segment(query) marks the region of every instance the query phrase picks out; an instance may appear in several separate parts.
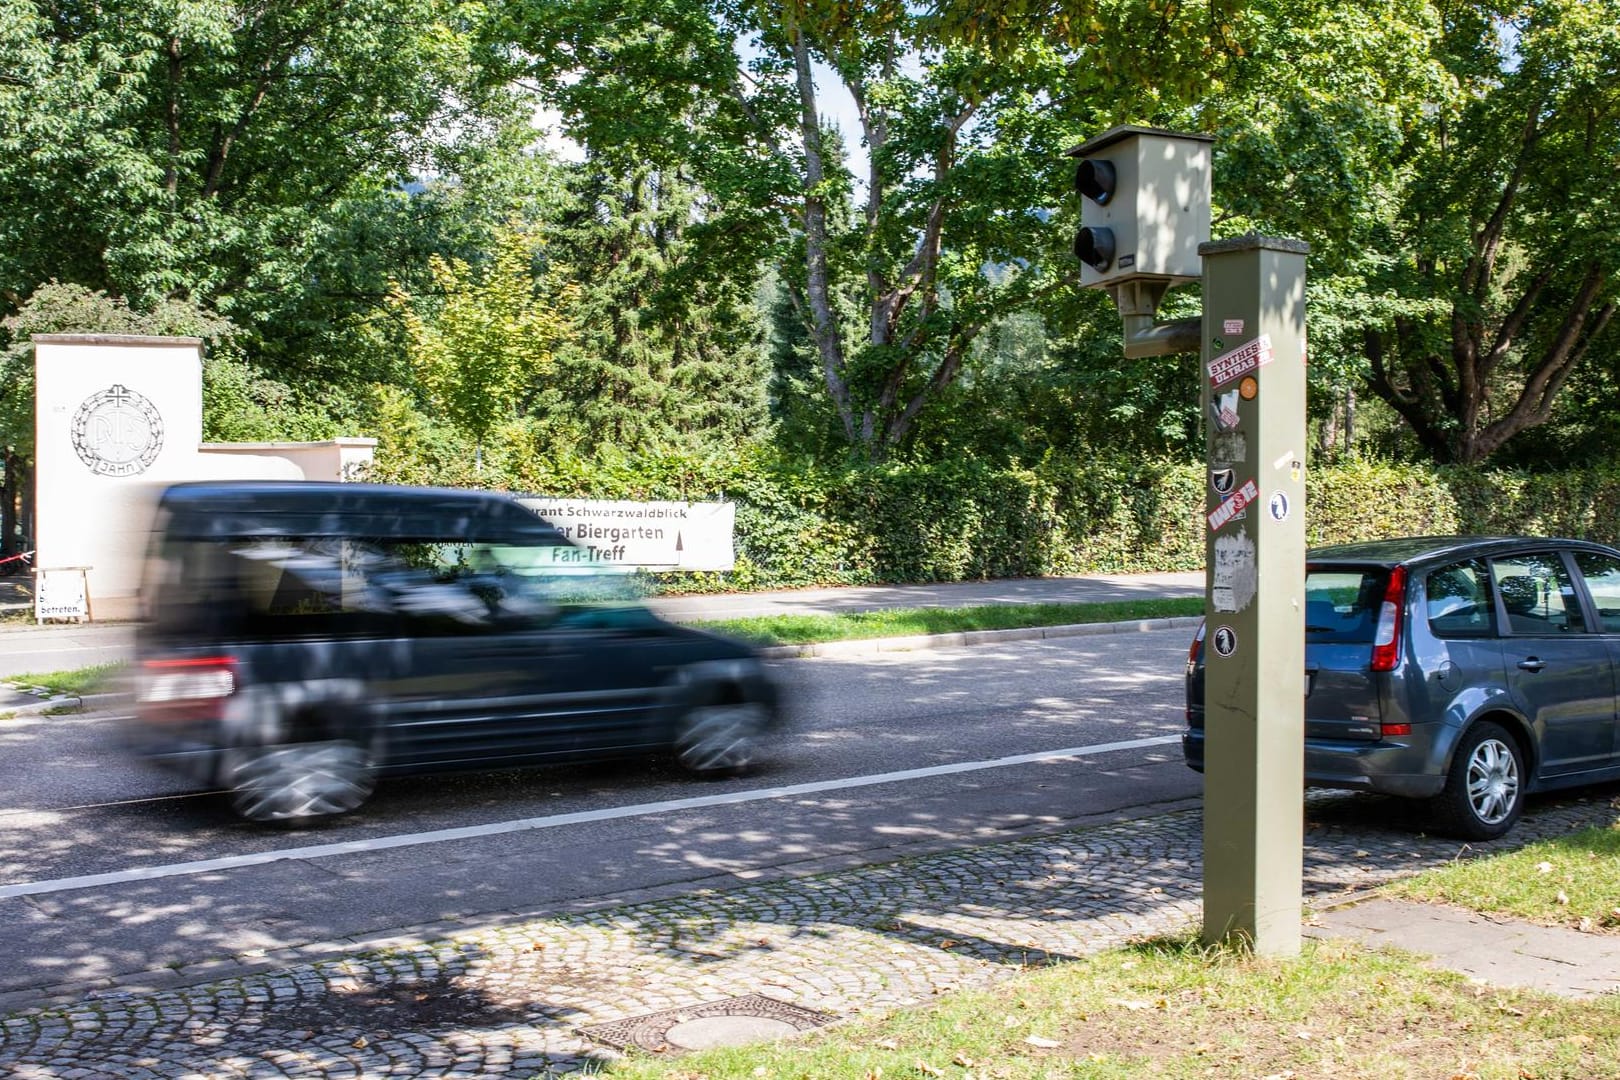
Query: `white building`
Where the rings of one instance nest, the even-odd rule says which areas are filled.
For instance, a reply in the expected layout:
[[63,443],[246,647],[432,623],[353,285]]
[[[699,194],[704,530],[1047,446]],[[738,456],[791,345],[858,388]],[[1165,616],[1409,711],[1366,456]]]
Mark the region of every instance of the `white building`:
[[267,478],[346,480],[361,477],[372,459],[376,439],[346,438],[314,443],[202,443],[202,368],[200,339],[86,334],[35,335],[36,413],[34,556],[41,616],[74,617],[80,605],[97,619],[133,618],[154,495],[166,484],[189,480]]

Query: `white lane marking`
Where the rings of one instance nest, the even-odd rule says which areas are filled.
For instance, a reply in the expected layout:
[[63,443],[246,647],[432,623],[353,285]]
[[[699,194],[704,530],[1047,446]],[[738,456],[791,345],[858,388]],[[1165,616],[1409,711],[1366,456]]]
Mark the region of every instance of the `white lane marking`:
[[43,894],[222,871],[286,860],[327,858],[340,855],[378,851],[496,835],[774,799],[778,799],[977,771],[1166,745],[1178,742],[1179,734],[1112,742],[973,762],[967,762],[785,786],[625,806],[354,841],[309,846],[97,874],[0,886],[0,899]]

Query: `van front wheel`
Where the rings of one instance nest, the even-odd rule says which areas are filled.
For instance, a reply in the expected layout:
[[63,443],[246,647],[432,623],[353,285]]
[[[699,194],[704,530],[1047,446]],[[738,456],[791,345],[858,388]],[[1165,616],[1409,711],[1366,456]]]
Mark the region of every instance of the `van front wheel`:
[[674,754],[679,765],[692,774],[707,777],[731,775],[744,771],[756,761],[765,724],[765,709],[757,703],[704,704],[690,708],[677,723],[674,740]]

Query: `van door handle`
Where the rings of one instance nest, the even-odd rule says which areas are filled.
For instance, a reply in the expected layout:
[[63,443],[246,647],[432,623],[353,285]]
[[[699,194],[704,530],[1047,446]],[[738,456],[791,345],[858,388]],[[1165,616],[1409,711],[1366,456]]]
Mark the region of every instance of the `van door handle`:
[[1538,672],[1546,666],[1546,663],[1535,657],[1531,657],[1521,661],[1517,665],[1520,669],[1533,672]]

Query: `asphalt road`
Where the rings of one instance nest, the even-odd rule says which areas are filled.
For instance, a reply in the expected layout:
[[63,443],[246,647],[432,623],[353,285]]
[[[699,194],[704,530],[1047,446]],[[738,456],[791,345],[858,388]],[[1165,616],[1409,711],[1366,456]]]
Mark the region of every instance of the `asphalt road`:
[[0,973],[0,992],[376,934],[424,924],[554,912],[967,845],[1033,831],[1053,831],[1128,808],[1176,804],[1198,794],[1200,780],[1180,763],[1181,674],[1186,632],[1164,631],[845,658],[784,661],[776,666],[795,706],[795,724],[763,770],[724,782],[691,782],[669,768],[639,765],[391,781],[357,815],[314,830],[268,830],[234,821],[220,799],[124,758],[113,715],[18,717],[0,728],[6,783],[0,798],[0,953],[13,959]]
[[[1202,571],[1132,575],[1093,575],[931,585],[808,589],[753,593],[661,597],[652,599],[648,605],[676,622],[791,613],[828,613],[862,611],[899,607],[949,607],[988,604],[1077,603],[1168,597],[1203,596],[1204,578]],[[134,635],[132,625],[111,623],[35,625],[24,623],[0,626],[0,679],[23,674],[61,671],[128,659]],[[0,610],[26,611],[27,605],[13,597],[11,603],[0,603]]]

